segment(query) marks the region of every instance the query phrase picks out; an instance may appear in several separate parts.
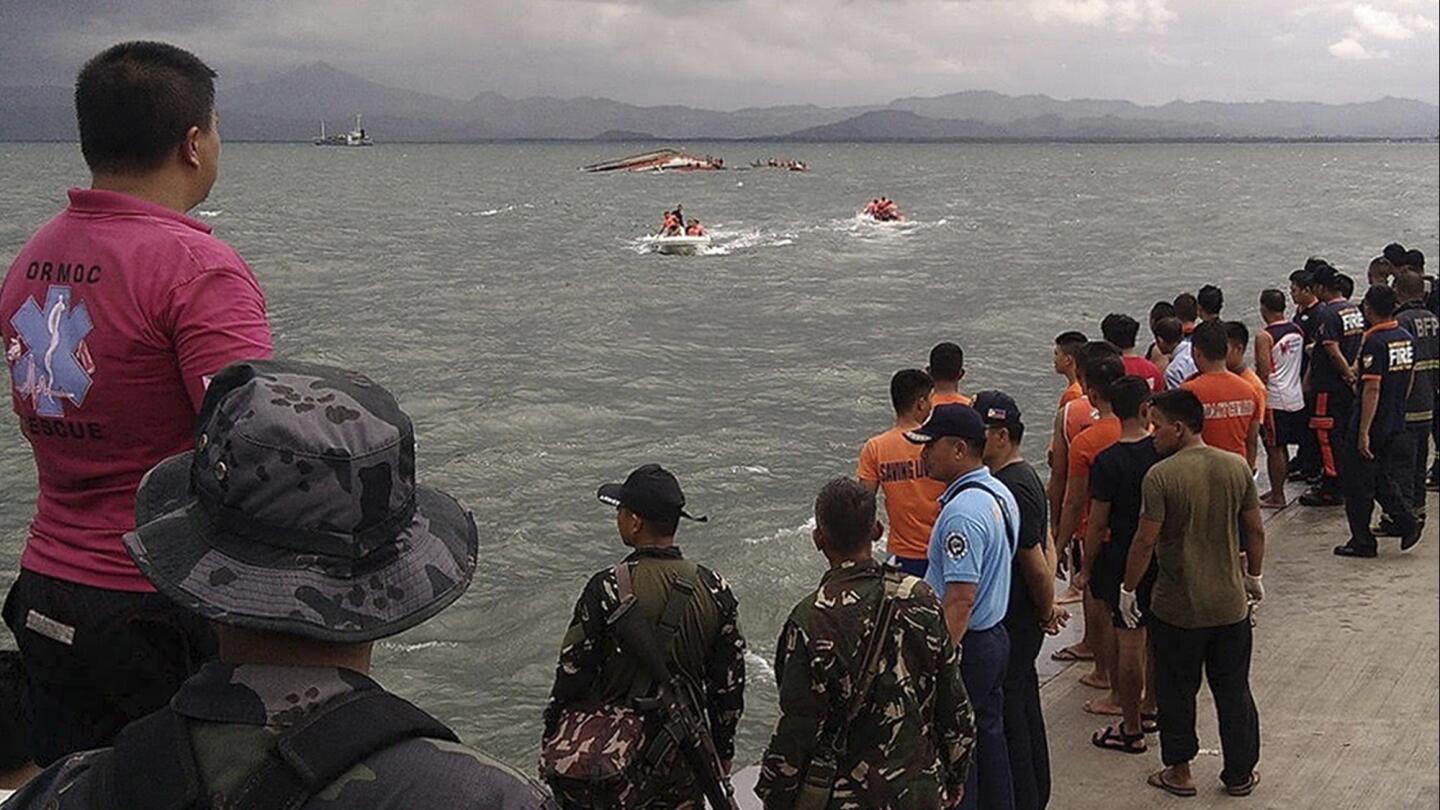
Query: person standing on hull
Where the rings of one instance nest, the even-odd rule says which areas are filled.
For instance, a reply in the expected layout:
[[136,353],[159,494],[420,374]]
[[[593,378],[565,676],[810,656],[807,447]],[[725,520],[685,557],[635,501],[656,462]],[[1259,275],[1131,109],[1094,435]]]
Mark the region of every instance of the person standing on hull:
[[929,375],[918,369],[905,369],[894,373],[890,385],[891,400],[895,413],[895,422],[891,429],[868,440],[861,451],[856,476],[860,484],[872,493],[883,492],[885,509],[889,524],[888,548],[891,564],[910,575],[924,578],[928,564],[928,547],[931,531],[940,511],[939,498],[945,488],[927,475],[919,447],[905,439],[905,432],[917,428],[930,414],[933,385]]
[[1048,506],[1044,485],[1035,469],[1023,457],[1020,444],[1026,430],[1018,406],[1010,396],[1000,391],[981,391],[973,404],[987,427],[984,460],[994,477],[1006,486],[1017,502],[1020,515],[1018,544],[1012,563],[1010,596],[1004,623],[1010,642],[1010,655],[1003,685],[1004,725],[1017,810],[1041,810],[1048,805],[1051,791],[1050,758],[1040,696],[1036,663],[1045,633],[1055,634],[1068,623],[1069,613],[1055,602],[1054,581],[1056,554],[1049,535]]
[[[544,713],[543,758],[555,763],[611,743],[595,735],[593,707],[629,707],[652,680],[639,656],[623,645],[612,620],[623,605],[671,639],[670,644],[655,643],[665,657],[668,670],[690,685],[705,712],[702,722],[726,778],[734,755],[734,735],[743,710],[745,679],[745,642],[738,623],[738,603],[728,584],[716,573],[685,558],[674,541],[681,519],[704,522],[685,511],[686,499],[675,476],[657,464],[646,464],[632,471],[623,483],[604,484],[597,492],[598,500],[616,509],[616,527],[622,542],[634,550],[618,564],[592,575],[580,596],[562,645],[550,699]],[[623,807],[697,807],[703,804],[703,774],[699,774],[671,748],[657,765],[643,762],[658,743],[662,719],[647,711],[642,731],[622,742],[633,746],[633,756],[623,784],[587,788],[583,793],[571,792],[577,785],[550,779],[562,807],[591,807],[609,800]],[[611,788],[615,794],[597,795],[597,790]]]
[[964,352],[958,344],[951,342],[942,342],[933,347],[930,353],[927,371],[934,382],[934,392],[931,398],[932,406],[951,404],[971,405],[973,398],[960,392],[959,386],[965,375]]
[[1363,314],[1342,292],[1345,286],[1343,275],[1327,264],[1320,264],[1314,270],[1314,278],[1322,300],[1318,313],[1317,342],[1312,360],[1310,377],[1316,400],[1311,426],[1316,433],[1322,464],[1322,482],[1300,497],[1300,504],[1311,507],[1338,506],[1343,503],[1341,480],[1344,450],[1352,438],[1348,433],[1354,406],[1354,389],[1358,378],[1354,369],[1365,327]]
[[[219,637],[219,656],[185,681],[168,705],[122,729],[113,747],[73,755],[42,773],[4,806],[9,810],[89,810],[210,807],[351,810],[469,807],[535,810],[556,808],[541,786],[459,742],[446,726],[370,678],[373,643],[425,623],[465,593],[476,569],[479,540],[473,515],[451,496],[416,482],[414,425],[389,392],[359,372],[308,363],[265,361],[232,365],[213,378],[195,426],[195,450],[166,459],[148,473],[139,487],[135,529],[124,536],[125,546],[146,578],[178,606],[213,625]],[[308,409],[302,392],[323,393],[324,403]]]
[[1406,405],[1411,389],[1415,364],[1415,348],[1412,334],[1400,328],[1394,317],[1397,305],[1395,291],[1386,285],[1371,286],[1363,301],[1364,314],[1371,327],[1365,332],[1359,359],[1361,387],[1352,430],[1346,434],[1355,438],[1344,447],[1345,509],[1350,531],[1349,542],[1334,549],[1335,555],[1350,557],[1375,557],[1379,553],[1371,522],[1374,504],[1378,499],[1400,543],[1401,551],[1409,551],[1421,538],[1421,526],[1402,490],[1401,479],[1409,475],[1414,453],[1407,444]]
[[958,801],[965,785],[975,740],[973,717],[959,669],[959,653],[947,630],[940,603],[927,584],[873,558],[872,545],[881,533],[874,494],[854,481],[840,477],[827,483],[815,500],[813,542],[830,566],[817,589],[795,604],[776,643],[775,671],[781,713],[763,759],[755,791],[768,810],[785,810],[796,807],[874,807],[941,808]]
[[[1395,318],[1400,328],[1410,333],[1414,344],[1414,380],[1405,406],[1406,437],[1404,442],[1412,454],[1399,480],[1401,490],[1423,528],[1426,521],[1425,477],[1429,465],[1430,437],[1436,405],[1437,379],[1440,375],[1440,318],[1425,308],[1423,301],[1424,283],[1420,273],[1407,270],[1396,275],[1394,287],[1399,304]],[[1380,534],[1398,535],[1398,529],[1392,520],[1381,519]]]
[[1128,627],[1119,613],[1119,593],[1130,547],[1140,518],[1142,481],[1159,457],[1149,432],[1148,401],[1152,393],[1141,378],[1125,377],[1111,386],[1111,408],[1121,423],[1120,439],[1096,456],[1090,475],[1091,502],[1086,546],[1094,551],[1088,577],[1091,592],[1109,609],[1116,642],[1111,649],[1112,691],[1121,720],[1091,735],[1094,746],[1131,754],[1149,750],[1144,737],[1157,729],[1153,671],[1149,664],[1147,624],[1154,577],[1154,566],[1143,576],[1136,592],[1143,619],[1139,628]]
[[[1191,764],[1200,751],[1196,731],[1196,696],[1203,676],[1208,680],[1216,708],[1223,759],[1220,781],[1231,796],[1248,796],[1259,783],[1260,725],[1249,682],[1253,637],[1248,603],[1264,599],[1262,576],[1265,541],[1257,490],[1248,465],[1238,455],[1205,445],[1205,407],[1192,391],[1178,390],[1154,395],[1150,410],[1155,449],[1164,457],[1143,478],[1140,523],[1130,547],[1119,597],[1120,613],[1127,628],[1139,628],[1144,617],[1138,592],[1153,560],[1156,566],[1150,624],[1163,769],[1149,776],[1148,784],[1180,797],[1197,795]],[[1243,569],[1236,530],[1243,528],[1249,545]]]
[[69,206],[31,237],[10,267],[0,291],[0,333],[13,386],[13,406],[33,453],[40,486],[36,509],[3,614],[24,658],[30,753],[42,767],[77,751],[106,746],[126,723],[165,705],[181,683],[215,652],[215,638],[206,623],[162,598],[125,552],[121,536],[134,527],[135,491],[144,473],[161,460],[193,445],[192,426],[209,378],[231,362],[271,355],[264,297],[248,265],[205,224],[184,214],[205,199],[216,181],[221,149],[212,70],[193,54],[163,43],[131,42],[109,48],[86,63],[76,80],[75,99],[82,153],[92,174],[91,188],[69,190]]
[[1302,370],[1305,354],[1305,338],[1302,328],[1285,316],[1286,305],[1284,293],[1277,289],[1267,289],[1260,295],[1260,311],[1265,327],[1255,335],[1255,371],[1266,387],[1266,411],[1262,437],[1266,452],[1269,490],[1260,496],[1263,507],[1282,508],[1288,504],[1283,487],[1290,472],[1289,445],[1304,445],[1308,428],[1302,381]]
[[976,716],[976,765],[967,782],[960,809],[1013,810],[1014,790],[1003,718],[1003,685],[1009,658],[1009,640],[1003,621],[1009,601],[1011,568],[1018,539],[1020,515],[1016,500],[985,466],[986,427],[978,412],[966,405],[945,405],[934,409],[925,424],[906,434],[908,440],[924,446],[923,458],[929,475],[946,485],[942,509],[931,536],[926,581],[941,598],[950,638],[962,649],[961,671]]

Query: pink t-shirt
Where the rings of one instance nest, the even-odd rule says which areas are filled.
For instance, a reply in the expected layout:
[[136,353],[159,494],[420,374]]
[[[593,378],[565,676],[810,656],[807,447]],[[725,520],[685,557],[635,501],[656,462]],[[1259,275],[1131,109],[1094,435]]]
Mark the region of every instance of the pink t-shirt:
[[1122,357],[1126,375],[1139,377],[1147,381],[1151,386],[1153,392],[1157,393],[1164,390],[1163,375],[1154,363],[1143,357],[1126,355]]
[[250,269],[233,249],[211,234],[209,226],[173,211],[114,191],[70,190],[70,206],[43,227],[23,246],[0,287],[0,331],[11,376],[13,406],[34,454],[39,482],[37,510],[20,564],[25,570],[98,588],[141,592],[153,590],[126,554],[120,537],[134,526],[135,489],[144,473],[161,460],[192,447],[194,419],[210,376],[236,360],[270,357],[271,343],[263,295]]

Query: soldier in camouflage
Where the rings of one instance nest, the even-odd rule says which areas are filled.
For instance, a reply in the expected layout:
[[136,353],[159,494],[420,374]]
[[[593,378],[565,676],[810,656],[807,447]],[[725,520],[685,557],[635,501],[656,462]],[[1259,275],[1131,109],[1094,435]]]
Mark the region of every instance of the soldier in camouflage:
[[[875,496],[853,480],[842,478],[827,483],[816,500],[814,542],[831,564],[818,589],[795,605],[778,640],[775,667],[782,713],[764,759],[755,791],[769,810],[796,807],[808,767],[820,754],[821,741],[845,732],[828,807],[832,810],[914,810],[949,807],[961,800],[975,742],[973,715],[959,670],[958,653],[947,632],[940,605],[929,586],[873,559],[871,548],[883,530],[875,519]],[[853,722],[847,723],[853,693],[863,678],[861,657],[886,590],[886,577],[899,578],[894,615],[879,651],[879,668]]]
[[[685,559],[673,541],[681,518],[697,520],[684,511],[685,498],[673,474],[652,463],[634,470],[623,484],[606,484],[599,489],[598,499],[617,509],[617,528],[623,542],[635,550],[621,562],[628,568],[638,612],[657,623],[675,581],[685,577],[697,585],[667,653],[671,668],[694,684],[706,707],[710,734],[727,773],[734,754],[734,736],[743,708],[745,677],[745,644],[738,622],[738,603],[727,582],[714,571]],[[606,621],[620,604],[620,589],[614,567],[593,574],[578,600],[561,649],[552,693],[544,714],[544,739],[554,746],[567,707],[623,706],[628,702],[633,684],[642,676],[642,664],[622,652]],[[618,801],[620,807],[697,808],[704,804],[695,776],[680,758],[640,777]],[[557,741],[562,745],[587,746],[598,742],[583,738],[585,729],[566,730],[577,738]],[[557,791],[563,807],[589,807],[586,803]]]
[[[219,636],[221,660],[206,665],[183,685],[168,708],[128,726],[113,748],[75,755],[54,765],[3,805],[3,809],[92,810],[114,807],[302,807],[306,810],[380,810],[406,808],[554,808],[540,785],[462,744],[438,721],[391,695],[368,676],[372,642],[422,623],[458,598],[472,580],[479,539],[472,515],[449,495],[416,483],[413,426],[389,393],[363,375],[319,365],[259,360],[230,366],[213,379],[199,414],[195,450],[162,462],[141,481],[137,503],[137,529],[124,537],[129,554],[160,592],[211,621]],[[343,762],[326,754],[357,747],[353,739],[369,737],[377,742]],[[273,787],[281,781],[296,788],[279,801]],[[396,731],[388,738],[367,733],[378,726]],[[306,773],[296,764],[316,762],[324,766]],[[150,798],[172,795],[184,800],[164,803]],[[392,714],[373,713],[377,703]]]

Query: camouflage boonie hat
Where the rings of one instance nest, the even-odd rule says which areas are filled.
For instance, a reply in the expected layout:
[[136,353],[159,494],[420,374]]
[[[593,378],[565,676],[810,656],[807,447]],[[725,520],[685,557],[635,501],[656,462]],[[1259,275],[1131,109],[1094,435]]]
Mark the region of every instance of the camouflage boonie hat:
[[123,537],[126,548],[150,583],[178,604],[219,623],[335,642],[362,642],[390,636],[421,623],[457,599],[469,585],[477,562],[478,534],[471,514],[450,495],[416,484],[413,424],[389,392],[362,374],[322,365],[279,361],[250,361],[226,367],[210,383],[196,425],[195,450],[164,460],[143,477],[137,495],[137,528]]

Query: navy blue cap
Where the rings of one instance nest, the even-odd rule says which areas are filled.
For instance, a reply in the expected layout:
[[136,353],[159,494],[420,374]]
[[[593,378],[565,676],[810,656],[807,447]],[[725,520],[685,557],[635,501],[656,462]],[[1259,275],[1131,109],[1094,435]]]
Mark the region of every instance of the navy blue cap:
[[985,425],[978,411],[974,407],[958,404],[948,404],[935,407],[924,424],[904,434],[906,439],[917,444],[927,444],[943,437],[955,437],[981,443],[985,441]]
[[973,406],[987,426],[1003,427],[1023,426],[1020,409],[1014,399],[1004,392],[988,389],[977,394],[973,401]]

